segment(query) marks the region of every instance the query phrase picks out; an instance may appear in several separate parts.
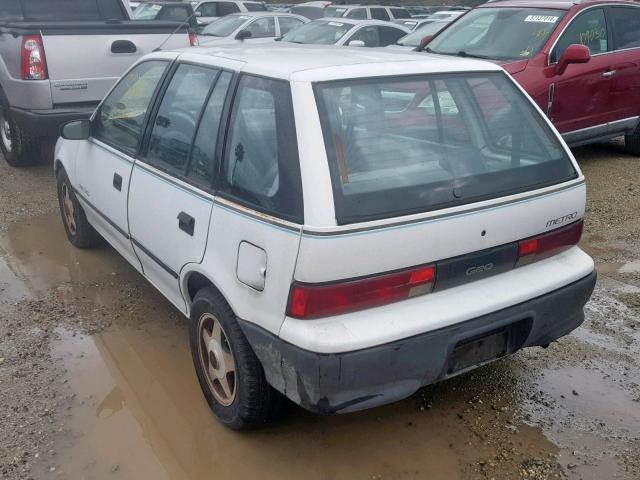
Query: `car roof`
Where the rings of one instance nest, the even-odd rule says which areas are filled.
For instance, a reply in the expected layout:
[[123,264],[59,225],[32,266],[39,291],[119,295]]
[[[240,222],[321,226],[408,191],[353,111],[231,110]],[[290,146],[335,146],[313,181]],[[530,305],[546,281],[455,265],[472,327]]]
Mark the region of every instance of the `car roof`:
[[630,0],[494,0],[479,6],[476,8],[497,7],[518,7],[541,8],[559,9],[568,10],[575,5],[586,5],[609,4],[621,4],[638,5],[638,2]]
[[[225,16],[234,16],[251,17],[274,16],[283,16],[300,17],[302,16],[292,13],[285,12],[269,11],[256,11],[254,12],[239,12],[227,15]],[[223,16],[219,18],[224,18]]]
[[[399,25],[395,23],[389,21],[370,19],[355,19],[340,17],[324,17],[311,21],[316,23],[323,22],[331,22],[354,25],[354,26],[367,25],[379,25],[395,27],[399,27]],[[403,19],[406,20],[411,20],[409,19]]]
[[233,65],[233,69],[261,76],[294,81],[325,81],[338,79],[359,78],[395,75],[403,75],[429,73],[457,72],[501,71],[501,67],[486,61],[413,52],[403,54],[395,53],[383,48],[356,48],[314,45],[292,45],[274,42],[265,44],[206,46],[186,48],[172,52],[161,52],[153,55],[168,55],[174,58],[178,56],[189,62],[208,64],[214,66]]

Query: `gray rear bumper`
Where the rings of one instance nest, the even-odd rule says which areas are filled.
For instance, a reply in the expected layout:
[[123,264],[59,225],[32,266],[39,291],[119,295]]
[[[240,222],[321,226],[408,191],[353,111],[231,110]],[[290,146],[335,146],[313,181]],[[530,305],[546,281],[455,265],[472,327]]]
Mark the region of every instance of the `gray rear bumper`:
[[85,106],[76,108],[43,110],[27,110],[15,107],[11,107],[11,113],[16,122],[23,128],[35,136],[40,137],[58,137],[61,126],[72,120],[85,119],[91,116],[97,105]]
[[525,347],[546,345],[576,329],[584,320],[583,308],[590,297],[596,283],[596,271],[589,275],[574,283],[542,296],[500,311],[441,329],[390,343],[356,351],[337,354],[320,354],[304,350],[283,341],[252,323],[240,321],[242,328],[264,368],[267,379],[271,385],[299,405],[315,413],[332,414],[365,409],[406,398],[423,386],[454,376],[488,362],[473,363],[473,352],[465,353],[464,367],[460,368],[460,354],[452,355],[453,350],[472,339],[508,329],[508,340],[503,354],[507,355]]

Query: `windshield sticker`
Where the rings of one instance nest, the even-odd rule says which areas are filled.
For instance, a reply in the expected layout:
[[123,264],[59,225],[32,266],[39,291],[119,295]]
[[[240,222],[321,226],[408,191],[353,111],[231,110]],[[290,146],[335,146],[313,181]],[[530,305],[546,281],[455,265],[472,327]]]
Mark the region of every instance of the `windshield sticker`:
[[328,25],[336,27],[341,27],[345,25],[343,23],[333,22],[328,22]]
[[558,16],[553,16],[533,15],[528,15],[524,20],[524,22],[546,23],[556,23],[559,18]]

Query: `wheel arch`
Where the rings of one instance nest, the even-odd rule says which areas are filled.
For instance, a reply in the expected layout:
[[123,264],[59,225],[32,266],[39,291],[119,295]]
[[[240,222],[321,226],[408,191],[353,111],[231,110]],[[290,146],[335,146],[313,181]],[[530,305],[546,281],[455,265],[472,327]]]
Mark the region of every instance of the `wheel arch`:
[[220,288],[218,284],[212,280],[210,275],[209,275],[194,265],[187,269],[186,268],[182,278],[182,290],[184,295],[187,308],[187,315],[190,316],[194,299],[199,290],[205,288],[211,288],[221,295],[222,297],[232,310],[235,310],[229,301],[222,288]]

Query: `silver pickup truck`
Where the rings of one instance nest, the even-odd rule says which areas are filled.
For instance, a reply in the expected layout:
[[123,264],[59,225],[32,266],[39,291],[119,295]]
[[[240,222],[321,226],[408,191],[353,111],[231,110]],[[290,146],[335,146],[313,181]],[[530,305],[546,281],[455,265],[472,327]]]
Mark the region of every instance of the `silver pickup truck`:
[[40,156],[40,147],[44,140],[57,137],[60,125],[69,120],[89,116],[117,79],[140,57],[158,48],[169,49],[186,47],[196,42],[195,34],[189,31],[187,26],[176,22],[132,20],[128,0],[0,0],[0,147],[6,161],[12,166],[23,167],[34,163]]

